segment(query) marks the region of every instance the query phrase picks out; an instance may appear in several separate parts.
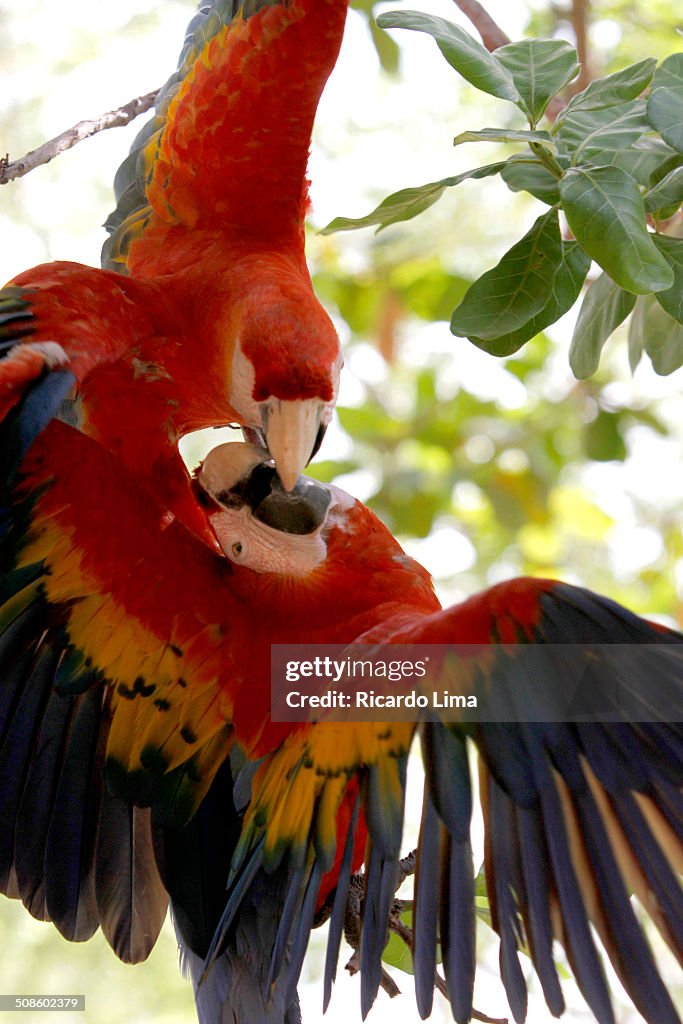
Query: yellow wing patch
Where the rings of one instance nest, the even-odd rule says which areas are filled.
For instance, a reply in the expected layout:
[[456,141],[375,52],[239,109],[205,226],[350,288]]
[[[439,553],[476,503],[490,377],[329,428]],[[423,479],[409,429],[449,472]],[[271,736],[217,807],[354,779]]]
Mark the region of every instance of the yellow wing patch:
[[303,857],[310,842],[329,856],[334,853],[337,831],[337,813],[350,777],[372,764],[380,767],[383,799],[402,807],[403,787],[397,767],[397,759],[409,750],[415,730],[415,723],[359,723],[320,722],[303,728],[287,737],[281,747],[265,759],[255,776],[252,787],[252,800],[247,813],[235,865],[239,864],[262,834],[265,838],[264,859],[269,866],[277,863],[285,850]]
[[[198,754],[204,790],[227,753],[227,746],[218,758],[213,740],[224,731],[232,716],[232,704],[220,684],[223,631],[212,625],[204,626],[179,616],[171,620],[169,634],[162,637],[106,590],[95,569],[96,557],[78,548],[74,529],[59,524],[59,517],[66,507],[50,507],[45,516],[41,516],[41,501],[37,502],[30,540],[22,551],[19,569],[43,561],[47,571],[39,583],[49,604],[66,608],[66,627],[70,643],[82,654],[87,663],[112,685],[112,723],[106,754],[128,773],[144,770],[168,773]],[[3,617],[17,615],[38,584],[31,584],[4,606]]]

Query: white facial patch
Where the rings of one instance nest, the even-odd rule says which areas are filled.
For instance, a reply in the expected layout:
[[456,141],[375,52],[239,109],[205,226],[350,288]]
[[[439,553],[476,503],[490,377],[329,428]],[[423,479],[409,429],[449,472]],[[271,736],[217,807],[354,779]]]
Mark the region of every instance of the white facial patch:
[[[262,425],[262,409],[265,403],[256,402],[253,396],[255,381],[255,373],[253,363],[243,354],[239,337],[235,344],[232,362],[231,393],[229,397],[230,403],[246,424],[258,427]],[[333,391],[332,400],[321,404],[320,424],[326,427],[331,421],[338,395],[341,370],[343,366],[343,357],[340,350],[331,369]]]
[[256,427],[261,427],[261,411],[259,403],[255,401],[253,394],[255,383],[255,375],[254,366],[242,351],[239,337],[235,345],[232,363],[231,392],[229,397],[230,403],[234,409],[240,416],[245,424]]
[[323,562],[326,556],[326,545],[321,535],[322,527],[310,534],[298,535],[278,531],[255,519],[250,509],[244,505],[238,509],[224,508],[210,515],[210,521],[222,550],[231,561],[261,573],[274,573],[297,577],[305,576]]
[[346,491],[332,484],[327,484],[326,486],[331,495],[331,500],[326,517],[326,526],[334,524],[344,528],[345,515],[356,503],[356,499]]
[[339,391],[341,370],[344,364],[343,356],[340,349],[332,368],[333,393],[332,400],[324,404],[321,419],[321,425],[328,426],[331,420],[337,400]]

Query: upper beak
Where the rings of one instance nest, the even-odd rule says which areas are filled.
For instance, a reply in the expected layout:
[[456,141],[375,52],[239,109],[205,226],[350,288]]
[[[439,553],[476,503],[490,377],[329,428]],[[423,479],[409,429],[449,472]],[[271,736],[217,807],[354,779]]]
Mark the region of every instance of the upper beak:
[[266,444],[275,464],[276,469],[284,488],[288,492],[292,491],[300,475],[317,448],[323,404],[317,399],[268,402],[263,413],[263,427]]

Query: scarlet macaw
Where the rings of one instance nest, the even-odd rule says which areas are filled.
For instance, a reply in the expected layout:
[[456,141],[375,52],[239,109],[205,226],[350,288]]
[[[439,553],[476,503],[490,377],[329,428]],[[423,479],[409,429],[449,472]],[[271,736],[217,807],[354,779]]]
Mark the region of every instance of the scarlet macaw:
[[304,254],[304,218],[308,204],[307,160],[316,106],[340,46],[349,0],[215,0],[192,20],[178,70],[160,92],[155,116],[142,130],[115,180],[118,204],[108,223],[112,234],[104,249],[104,271],[61,261],[20,273],[0,294],[0,420],[45,372],[56,374],[48,389],[55,403],[77,384],[75,413],[83,430],[111,449],[131,471],[153,478],[159,495],[176,515],[192,519],[188,476],[177,450],[177,440],[190,430],[223,424],[242,424],[265,441],[289,490],[321,441],[336,398],[341,358],[338,339],[331,321],[314,296]]
[[[367,508],[343,492],[304,479],[287,495],[262,450],[231,444],[210,453],[194,486],[195,499],[223,554],[188,530],[104,448],[64,423],[53,422],[39,435],[26,456],[12,506],[0,622],[3,718],[0,880],[6,890],[72,938],[84,938],[100,924],[119,954],[141,959],[153,944],[168,891],[204,1022],[227,1019],[274,1024],[297,1019],[295,987],[316,910],[326,901],[332,908],[324,998],[329,998],[340,942],[349,875],[365,859],[366,876],[360,960],[362,1011],[367,1014],[375,998],[401,840],[408,750],[420,731],[426,774],[414,914],[417,1005],[423,1018],[431,1012],[438,931],[454,1019],[470,1020],[475,966],[473,867],[469,836],[472,790],[466,751],[469,739],[478,749],[486,838],[485,859],[493,922],[501,940],[501,972],[515,1020],[524,1020],[527,990],[516,951],[525,940],[552,1014],[562,1013],[563,999],[551,951],[554,937],[562,943],[580,988],[600,1024],[614,1021],[607,983],[591,930],[592,924],[633,1003],[650,1024],[680,1022],[628,898],[633,891],[679,960],[683,957],[683,900],[678,875],[683,869],[683,738],[680,723],[466,725],[442,721],[277,723],[269,717],[271,643],[485,643],[475,669],[487,685],[510,686],[519,660],[508,644],[603,643],[653,644],[661,688],[680,707],[683,637],[583,589],[544,580],[513,580],[442,611],[426,574]],[[84,479],[95,497],[86,516],[73,496]],[[626,685],[638,696],[650,682],[635,665]],[[615,678],[595,677],[595,686],[607,695]],[[110,508],[117,508],[117,529],[110,529]]]

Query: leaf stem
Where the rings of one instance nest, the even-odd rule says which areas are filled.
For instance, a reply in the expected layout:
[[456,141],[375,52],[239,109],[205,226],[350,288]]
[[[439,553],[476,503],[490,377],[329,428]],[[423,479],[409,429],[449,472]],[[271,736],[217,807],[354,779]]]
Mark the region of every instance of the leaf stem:
[[529,145],[534,154],[543,164],[546,169],[559,181],[562,177],[564,172],[562,168],[553,155],[542,143],[534,142],[530,142]]

